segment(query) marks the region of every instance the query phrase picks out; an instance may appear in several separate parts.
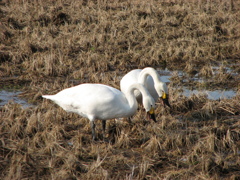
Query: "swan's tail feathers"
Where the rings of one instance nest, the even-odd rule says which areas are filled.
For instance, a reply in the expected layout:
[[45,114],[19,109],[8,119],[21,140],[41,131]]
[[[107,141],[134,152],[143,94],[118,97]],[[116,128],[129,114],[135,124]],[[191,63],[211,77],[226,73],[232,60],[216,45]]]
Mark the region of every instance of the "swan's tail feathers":
[[43,98],[49,99],[53,101],[55,100],[54,95],[42,95]]

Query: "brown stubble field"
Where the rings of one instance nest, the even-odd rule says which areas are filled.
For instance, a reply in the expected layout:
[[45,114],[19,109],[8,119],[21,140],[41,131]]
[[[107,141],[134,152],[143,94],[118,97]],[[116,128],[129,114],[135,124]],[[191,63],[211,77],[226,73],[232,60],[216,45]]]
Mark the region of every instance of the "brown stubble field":
[[[13,1],[1,0],[0,5],[0,88],[22,90],[20,96],[33,105],[24,109],[14,102],[10,102],[0,108],[0,179],[240,179],[240,103],[239,78],[240,66],[240,1],[213,0],[149,1],[130,1],[126,0],[113,1],[95,0],[37,1],[23,0]],[[92,142],[89,121],[74,114],[68,113],[50,101],[41,99],[41,94],[53,94],[65,88],[85,82],[107,84],[119,89],[120,77],[129,71],[136,68],[143,68],[149,66],[163,69],[168,68],[172,73],[171,81],[168,85],[172,110],[164,109],[159,102],[156,110],[157,118],[157,124],[146,120],[144,111],[140,108],[130,123],[126,119],[119,121],[109,120],[107,124],[109,143],[101,142],[101,122],[96,123],[99,141]],[[233,89],[238,92],[232,99],[210,100],[204,95],[182,96],[179,92],[182,86],[190,86],[214,89]],[[196,74],[205,81],[193,81]],[[185,76],[178,76],[178,71],[184,72]],[[217,71],[212,67],[219,67]]]

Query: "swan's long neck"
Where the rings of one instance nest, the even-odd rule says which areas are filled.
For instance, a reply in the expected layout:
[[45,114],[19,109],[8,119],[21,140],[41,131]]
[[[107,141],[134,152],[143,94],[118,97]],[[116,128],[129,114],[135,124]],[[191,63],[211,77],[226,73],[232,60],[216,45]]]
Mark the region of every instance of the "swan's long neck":
[[146,96],[150,96],[149,92],[146,89],[142,84],[136,83],[130,86],[125,94],[125,96],[127,99],[129,106],[129,110],[134,113],[136,112],[138,105],[136,98],[134,95],[134,90],[139,90],[141,93],[143,98],[148,97]]
[[162,82],[160,77],[157,71],[153,68],[147,67],[149,68],[144,68],[141,72],[139,76],[139,83],[146,85],[146,80],[149,75],[152,77],[154,82]]

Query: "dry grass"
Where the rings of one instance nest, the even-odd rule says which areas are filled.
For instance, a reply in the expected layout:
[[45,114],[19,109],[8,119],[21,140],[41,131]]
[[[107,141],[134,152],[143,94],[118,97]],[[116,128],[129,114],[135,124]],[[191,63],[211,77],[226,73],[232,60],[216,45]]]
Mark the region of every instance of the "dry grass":
[[[24,92],[20,94],[36,106],[24,109],[19,105],[11,102],[0,108],[0,179],[240,179],[240,161],[239,157],[240,147],[239,115],[240,111],[239,77],[240,39],[240,1],[201,0],[183,1],[84,1],[9,1],[0,1],[0,85],[6,87],[13,86],[19,88]],[[107,123],[108,137],[111,143],[105,143],[101,141],[101,123],[97,121],[97,131],[100,141],[93,143],[91,139],[91,132],[88,120],[77,115],[67,113],[56,105],[41,98],[41,94],[53,94],[67,87],[86,82],[107,84],[119,89],[119,78],[125,73],[134,68],[142,68],[148,66],[166,68],[174,71],[169,86],[172,109],[166,111],[159,105],[156,111],[158,123],[146,122],[144,112],[140,109],[129,124],[128,120],[116,121],[110,119]],[[238,90],[237,95],[231,99],[225,99],[217,101],[209,100],[203,95],[197,95],[187,98],[179,94],[183,85],[191,84],[199,87],[222,88],[232,88]],[[194,82],[193,77],[203,78],[204,82]],[[178,76],[178,70],[185,72],[183,76]]]
[[[1,110],[2,117],[1,120],[1,176],[7,179],[15,178],[18,179],[30,178],[35,179],[41,178],[46,179],[50,178],[57,179],[147,179],[165,178],[170,179],[185,179],[194,178],[201,179],[210,178],[214,179],[235,177],[235,179],[239,178],[239,149],[240,145],[239,116],[239,95],[231,100],[213,101],[200,97],[192,97],[178,101],[172,101],[173,109],[171,115],[167,114],[161,114],[162,107],[157,107],[158,117],[158,123],[145,121],[141,110],[135,115],[130,125],[126,120],[119,121],[109,120],[107,126],[109,137],[112,143],[105,143],[100,141],[92,143],[89,121],[74,114],[68,114],[56,106],[46,101],[33,108],[22,109],[19,105],[12,103],[5,105]],[[97,124],[99,137],[101,139],[100,121]],[[192,110],[187,107],[190,100],[193,105]]]

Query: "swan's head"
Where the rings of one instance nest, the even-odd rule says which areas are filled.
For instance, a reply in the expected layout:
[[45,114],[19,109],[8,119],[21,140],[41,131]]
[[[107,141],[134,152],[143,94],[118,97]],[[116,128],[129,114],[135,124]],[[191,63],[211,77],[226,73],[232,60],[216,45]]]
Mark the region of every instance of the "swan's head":
[[168,93],[168,89],[166,83],[160,82],[162,83],[155,83],[155,85],[154,85],[159,97],[160,97],[165,108],[166,105],[170,107],[171,109],[171,105],[169,104],[168,97],[169,99]]
[[143,98],[143,105],[147,113],[147,117],[151,120],[155,121],[153,122],[158,122],[156,121],[155,112],[155,103],[154,99],[150,96],[148,97]]
[[155,121],[153,122],[157,122],[156,119],[155,115],[155,111],[153,107],[150,109],[151,110],[147,112],[147,115],[148,119]]

